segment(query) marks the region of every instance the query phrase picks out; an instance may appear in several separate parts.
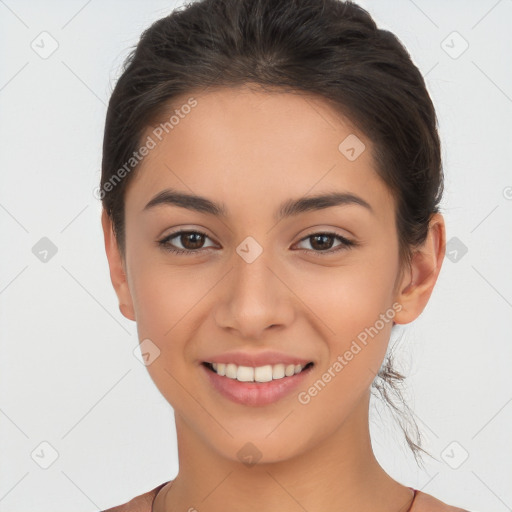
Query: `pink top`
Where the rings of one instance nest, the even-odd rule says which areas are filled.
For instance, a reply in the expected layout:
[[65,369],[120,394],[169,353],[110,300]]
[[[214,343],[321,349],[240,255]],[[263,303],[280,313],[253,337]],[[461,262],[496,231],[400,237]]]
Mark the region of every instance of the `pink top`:
[[[409,508],[406,512],[469,512],[469,511],[446,504],[432,496],[421,491],[410,487],[414,492],[414,496]],[[166,481],[153,489],[143,494],[138,496],[123,504],[103,511],[101,512],[153,512],[153,504],[158,493],[163,487],[171,481]]]

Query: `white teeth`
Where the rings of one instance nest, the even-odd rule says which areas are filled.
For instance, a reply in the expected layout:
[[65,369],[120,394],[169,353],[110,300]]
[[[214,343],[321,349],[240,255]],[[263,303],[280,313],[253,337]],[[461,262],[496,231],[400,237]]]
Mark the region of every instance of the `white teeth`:
[[291,376],[294,374],[295,370],[295,365],[291,364],[286,366],[285,373],[286,376]]
[[271,365],[265,365],[267,366],[257,367],[254,370],[254,381],[259,382],[268,382],[272,380],[273,371]]
[[249,382],[254,381],[254,376],[255,372],[254,368],[251,367],[239,366],[237,370],[236,379],[239,381],[245,382]]
[[266,382],[292,376],[302,371],[303,366],[299,364],[296,365],[292,364],[287,365],[283,364],[268,365],[257,367],[238,366],[232,363],[212,363],[212,367],[217,374],[223,376],[242,382]]
[[235,379],[237,378],[237,366],[234,364],[230,363],[226,365],[226,371],[225,376],[230,378]]
[[285,365],[283,364],[278,364],[273,366],[272,371],[272,378],[273,380],[278,379],[285,377]]

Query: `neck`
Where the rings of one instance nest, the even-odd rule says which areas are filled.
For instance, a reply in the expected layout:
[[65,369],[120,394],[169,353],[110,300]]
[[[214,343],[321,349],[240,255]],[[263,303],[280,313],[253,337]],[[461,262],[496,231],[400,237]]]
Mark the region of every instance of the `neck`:
[[368,415],[370,393],[368,392],[341,426],[308,451],[304,451],[293,458],[272,463],[261,463],[250,466],[222,457],[199,437],[176,415],[180,469],[177,476],[162,498],[154,502],[154,512],[170,512],[176,510],[202,510],[210,512],[225,511],[229,509],[250,512],[265,510],[295,511],[299,510],[333,512],[362,510],[406,512],[414,495],[411,489],[398,483],[385,472],[376,459],[372,450],[369,430]]

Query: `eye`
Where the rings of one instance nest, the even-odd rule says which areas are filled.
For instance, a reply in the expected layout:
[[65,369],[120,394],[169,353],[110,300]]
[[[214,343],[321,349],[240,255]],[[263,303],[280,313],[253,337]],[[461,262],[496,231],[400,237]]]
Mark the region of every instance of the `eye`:
[[[319,232],[310,234],[301,240],[301,242],[310,240],[314,241],[311,245],[314,250],[306,249],[302,249],[303,251],[312,252],[316,255],[323,256],[339,252],[339,251],[348,249],[358,245],[358,243],[354,241],[332,232]],[[332,246],[333,239],[338,239],[340,243],[335,250],[329,250]]]
[[[177,254],[195,255],[201,252],[200,250],[205,238],[209,238],[205,233],[197,231],[190,231],[180,230],[169,235],[156,243],[166,251]],[[177,238],[184,248],[176,248],[170,241]]]
[[[190,231],[180,230],[169,235],[157,242],[162,249],[168,252],[176,254],[194,255],[202,253],[204,241],[209,235],[199,231]],[[322,256],[335,253],[358,245],[358,243],[332,232],[319,232],[310,234],[301,240],[299,243],[306,241],[311,240],[310,244],[314,249],[300,249],[309,253],[313,252],[316,255]],[[333,239],[337,239],[341,242],[334,250],[330,250],[333,245]],[[176,247],[171,241],[177,238],[183,248]]]

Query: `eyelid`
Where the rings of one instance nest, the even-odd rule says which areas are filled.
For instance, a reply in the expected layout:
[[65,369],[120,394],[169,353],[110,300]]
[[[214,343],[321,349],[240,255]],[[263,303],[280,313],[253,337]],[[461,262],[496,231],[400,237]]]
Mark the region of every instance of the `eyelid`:
[[195,232],[203,234],[211,238],[210,231],[209,229],[199,224],[194,224],[186,225],[180,224],[176,226],[171,226],[160,232],[162,234],[158,235],[159,240],[160,239],[168,238],[169,236],[173,236],[179,233],[185,232],[189,233],[190,232]]
[[324,227],[314,226],[313,228],[309,229],[305,235],[300,239],[302,240],[311,236],[319,234],[326,234],[339,237],[348,241],[355,241],[355,236],[351,233],[346,230],[343,230],[349,235],[340,233],[336,230],[341,228]]

